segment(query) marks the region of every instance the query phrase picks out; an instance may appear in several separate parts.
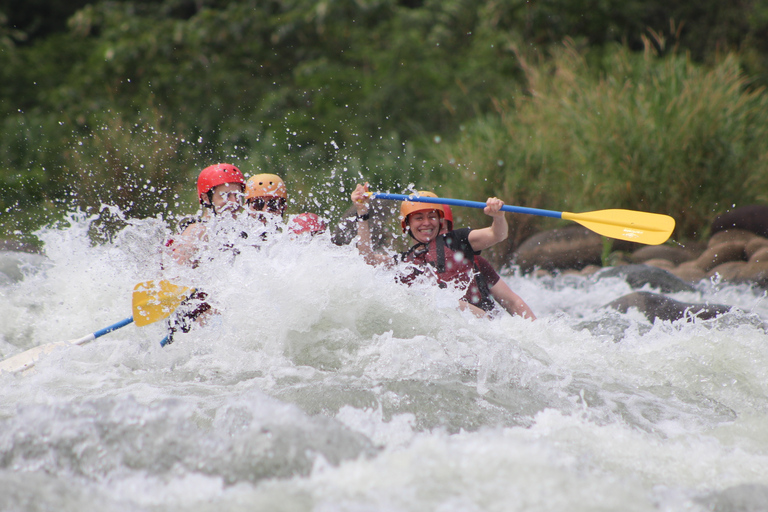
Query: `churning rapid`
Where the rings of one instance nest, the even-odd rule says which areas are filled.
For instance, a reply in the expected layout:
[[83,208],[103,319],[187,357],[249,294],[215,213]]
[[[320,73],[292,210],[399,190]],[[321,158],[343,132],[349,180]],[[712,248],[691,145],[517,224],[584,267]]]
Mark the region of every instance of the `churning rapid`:
[[[762,291],[714,282],[702,283],[695,292],[670,294],[680,301],[728,304],[740,308],[715,319],[649,323],[636,309],[623,314],[600,306],[632,291],[623,280],[568,276],[537,278],[507,272],[502,278],[529,304],[539,319],[532,322],[504,314],[488,321],[455,309],[461,291],[396,284],[391,271],[367,266],[353,247],[333,245],[326,233],[312,239],[275,235],[258,250],[241,237],[232,238],[233,250],[212,252],[201,268],[174,276],[174,282],[205,289],[219,315],[203,327],[177,336],[174,343],[163,348],[164,321],[141,327],[131,324],[83,346],[64,346],[41,358],[31,371],[0,374],[0,510],[121,511],[473,511],[556,510],[689,511],[766,509],[768,493],[768,336],[761,320],[768,319],[768,304]],[[22,274],[0,274],[0,356],[5,358],[41,344],[77,338],[130,316],[132,288],[139,282],[160,278],[160,247],[170,231],[159,218],[131,223],[108,242],[93,244],[89,235],[92,220],[73,214],[68,227],[41,230],[44,256],[0,252],[0,270],[22,261]]]

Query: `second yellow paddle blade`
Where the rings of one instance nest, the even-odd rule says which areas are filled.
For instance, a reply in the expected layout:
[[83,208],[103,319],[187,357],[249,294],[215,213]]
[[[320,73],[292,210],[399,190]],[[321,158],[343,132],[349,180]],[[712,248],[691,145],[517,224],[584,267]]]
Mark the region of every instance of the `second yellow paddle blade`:
[[137,326],[144,326],[150,324],[167,317],[193,292],[192,288],[176,285],[165,280],[161,280],[158,284],[153,281],[141,282],[134,288],[133,299],[133,319]]
[[577,213],[562,212],[562,219],[572,220],[603,236],[650,245],[658,245],[663,243],[670,237],[675,226],[675,220],[670,216],[652,213],[618,209],[611,209],[575,214]]

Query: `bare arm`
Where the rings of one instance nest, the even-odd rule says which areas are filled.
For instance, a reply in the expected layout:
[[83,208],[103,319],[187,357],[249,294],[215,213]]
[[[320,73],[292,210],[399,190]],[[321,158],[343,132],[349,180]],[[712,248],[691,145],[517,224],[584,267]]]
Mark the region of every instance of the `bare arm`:
[[508,313],[513,316],[518,315],[535,321],[536,317],[528,305],[515,293],[514,293],[504,281],[500,279],[490,290],[491,294]]
[[494,218],[490,227],[479,229],[474,229],[469,233],[468,240],[474,251],[480,251],[496,244],[506,239],[508,235],[508,226],[505,215],[500,208],[505,204],[499,198],[489,198],[484,209],[485,214]]
[[[358,239],[357,246],[358,250],[366,262],[370,265],[389,264],[393,261],[391,257],[383,254],[377,253],[373,250],[372,245],[370,226],[368,220],[363,220],[357,219],[357,229]],[[355,206],[358,216],[363,216],[369,212],[369,205],[368,184],[362,185],[358,184],[351,195],[351,198]]]
[[199,246],[205,235],[205,226],[199,222],[191,224],[180,234],[171,247],[173,260],[178,264],[183,265],[193,265],[195,257],[198,251]]
[[463,300],[459,300],[459,310],[463,311],[468,310],[474,314],[477,318],[483,318],[487,316],[487,313],[482,309],[478,307]]

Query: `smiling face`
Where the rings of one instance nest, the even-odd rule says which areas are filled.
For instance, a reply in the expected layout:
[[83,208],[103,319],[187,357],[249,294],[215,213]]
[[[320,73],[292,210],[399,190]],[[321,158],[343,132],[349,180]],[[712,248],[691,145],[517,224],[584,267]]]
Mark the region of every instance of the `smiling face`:
[[420,211],[410,214],[407,219],[410,230],[414,238],[421,243],[427,243],[436,237],[440,229],[440,217],[437,210],[432,210],[428,211]]

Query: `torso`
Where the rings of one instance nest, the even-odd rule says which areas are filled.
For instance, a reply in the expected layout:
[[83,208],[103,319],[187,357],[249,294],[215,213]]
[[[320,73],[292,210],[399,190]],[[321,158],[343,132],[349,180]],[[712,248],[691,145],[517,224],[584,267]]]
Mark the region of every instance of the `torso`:
[[444,234],[426,244],[419,243],[400,255],[400,261],[414,265],[410,272],[404,273],[399,279],[402,283],[409,284],[425,273],[425,268],[431,268],[440,287],[444,287],[450,284],[467,291],[462,299],[489,312],[494,307],[494,303],[482,278],[478,279],[480,273],[476,271],[474,259],[476,254],[468,241],[469,227]]

